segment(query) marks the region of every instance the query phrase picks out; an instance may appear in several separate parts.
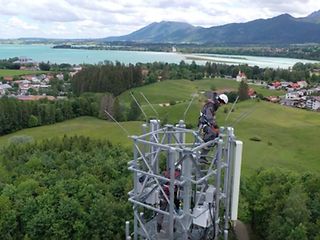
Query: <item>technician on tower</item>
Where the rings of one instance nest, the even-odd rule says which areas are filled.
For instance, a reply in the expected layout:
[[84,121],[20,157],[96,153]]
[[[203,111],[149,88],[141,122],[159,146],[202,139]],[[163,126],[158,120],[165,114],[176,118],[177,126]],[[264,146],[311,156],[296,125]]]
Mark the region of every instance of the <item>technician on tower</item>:
[[[217,122],[216,124],[216,119],[215,114],[218,109],[221,105],[226,104],[228,103],[228,99],[227,95],[223,94],[217,95],[217,93],[213,93],[212,97],[207,100],[202,109],[200,113],[200,115],[198,123],[199,130],[202,136],[202,139],[206,142],[213,140],[219,136],[219,128]],[[209,147],[202,150],[201,154],[201,158],[204,162],[208,162],[207,161],[205,157],[210,150]]]

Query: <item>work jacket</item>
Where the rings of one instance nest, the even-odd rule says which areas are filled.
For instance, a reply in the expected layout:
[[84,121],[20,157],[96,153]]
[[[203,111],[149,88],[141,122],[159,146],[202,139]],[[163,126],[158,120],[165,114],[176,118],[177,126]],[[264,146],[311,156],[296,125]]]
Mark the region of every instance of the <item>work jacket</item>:
[[199,125],[207,125],[211,127],[215,127],[217,126],[216,122],[215,113],[218,109],[220,105],[219,100],[217,99],[211,100],[213,99],[209,99],[205,105],[203,107],[200,113],[199,121]]

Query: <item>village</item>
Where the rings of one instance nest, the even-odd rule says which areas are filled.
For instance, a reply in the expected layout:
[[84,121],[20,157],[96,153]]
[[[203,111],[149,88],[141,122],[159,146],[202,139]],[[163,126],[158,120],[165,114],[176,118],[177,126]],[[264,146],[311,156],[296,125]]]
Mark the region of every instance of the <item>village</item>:
[[47,71],[49,72],[40,71],[39,64],[31,59],[23,57],[16,61],[17,64],[21,65],[20,70],[32,71],[32,73],[23,75],[15,76],[5,76],[0,79],[0,98],[4,96],[15,98],[19,100],[26,101],[33,101],[43,99],[53,100],[58,99],[62,99],[67,98],[71,91],[71,88],[69,79],[76,73],[81,70],[81,66],[73,67],[67,71]]
[[[247,79],[246,74],[240,71],[239,72],[235,80],[238,82],[245,81],[250,85],[254,85],[263,86],[271,90],[281,90],[286,92],[285,95],[279,96],[265,96],[264,99],[271,102],[280,104],[286,106],[299,108],[306,109],[314,111],[320,111],[320,85],[311,86],[304,80],[299,81],[295,82],[289,82],[277,80],[270,83],[263,81],[259,80]],[[256,92],[250,87],[247,94],[252,98],[256,98]],[[320,71],[316,71],[309,74],[320,74]]]

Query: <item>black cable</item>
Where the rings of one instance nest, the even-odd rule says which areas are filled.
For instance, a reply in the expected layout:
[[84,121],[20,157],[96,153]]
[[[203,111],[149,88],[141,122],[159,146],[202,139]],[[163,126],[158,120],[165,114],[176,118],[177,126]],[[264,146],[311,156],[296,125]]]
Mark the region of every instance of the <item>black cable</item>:
[[210,202],[209,205],[209,211],[212,222],[213,228],[213,234],[215,234],[215,229],[216,231],[215,226],[215,215],[212,215],[212,210],[211,212],[212,207]]

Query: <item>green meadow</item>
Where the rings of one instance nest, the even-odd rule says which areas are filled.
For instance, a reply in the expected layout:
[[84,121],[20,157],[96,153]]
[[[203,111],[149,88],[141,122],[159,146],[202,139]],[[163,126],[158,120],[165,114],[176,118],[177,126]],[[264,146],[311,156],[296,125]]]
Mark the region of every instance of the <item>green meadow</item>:
[[[34,140],[41,140],[49,138],[68,136],[82,135],[98,139],[106,139],[110,141],[115,144],[122,144],[126,147],[131,147],[131,139],[128,138],[128,134],[119,128],[115,123],[109,122],[92,117],[81,117],[79,118],[70,120],[50,125],[26,129],[10,134],[0,137],[0,145],[4,145],[11,142],[15,136],[30,136]],[[129,135],[133,135],[140,132],[141,126],[141,122],[122,122],[123,127],[129,131]]]
[[[250,100],[237,103],[226,122],[227,112],[231,109],[231,104],[221,107],[217,114],[217,120],[220,126],[233,126],[238,139],[244,141],[243,160],[242,170],[245,174],[249,174],[253,171],[262,167],[266,168],[273,167],[288,169],[299,172],[309,171],[314,172],[320,172],[320,151],[319,147],[320,125],[320,114],[304,110],[291,108],[263,101]],[[140,92],[144,93],[158,113],[161,120],[174,124],[184,117],[184,113],[194,93],[199,94],[194,99],[185,119],[187,124],[195,128],[199,114],[204,98],[201,92],[209,89],[213,84],[217,90],[222,89],[237,89],[238,83],[234,81],[218,79],[206,80],[192,82],[187,80],[165,81],[133,89],[134,94],[142,106],[148,117],[156,116],[149,104],[141,97]],[[132,140],[114,123],[89,117],[83,117],[51,125],[21,130],[15,133],[0,137],[0,145],[7,144],[13,136],[30,136],[37,141],[50,137],[61,137],[65,135],[83,135],[95,138],[107,139],[116,144],[121,144],[127,147],[132,147]],[[130,135],[140,135],[142,122],[123,122],[122,125],[128,130]],[[128,91],[120,95],[120,101],[127,104],[132,100]],[[163,103],[168,103],[172,100],[177,102],[173,105],[165,107],[158,104]],[[270,95],[276,95],[281,93],[262,89]],[[260,91],[260,87],[255,90]]]
[[[139,102],[141,101],[143,102],[145,101],[140,94],[141,91],[147,98],[150,102],[155,104],[164,103],[168,103],[171,101],[186,101],[191,98],[192,94],[196,93],[200,93],[204,91],[209,91],[213,88],[220,91],[237,91],[239,84],[240,83],[233,80],[218,78],[214,78],[210,79],[207,79],[195,81],[185,80],[170,80],[159,82],[152,84],[132,89],[129,91],[127,91],[120,95],[120,99],[124,102],[129,103],[131,100],[130,92],[132,92]],[[282,91],[273,90],[269,90],[260,86],[250,85],[248,87],[255,89],[256,92],[268,96],[272,95],[275,96],[283,95],[286,94]]]
[[39,74],[46,73],[46,71],[42,71],[26,70],[14,70],[0,69],[0,77],[9,76],[17,76],[31,74]]

